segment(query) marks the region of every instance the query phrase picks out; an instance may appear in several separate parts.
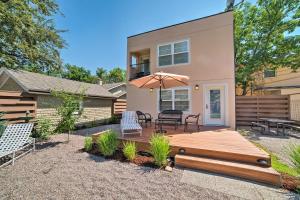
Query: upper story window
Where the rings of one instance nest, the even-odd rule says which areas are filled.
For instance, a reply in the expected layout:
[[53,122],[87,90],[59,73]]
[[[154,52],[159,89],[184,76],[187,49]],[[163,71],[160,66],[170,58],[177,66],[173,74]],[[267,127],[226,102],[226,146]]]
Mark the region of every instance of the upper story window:
[[264,70],[264,78],[269,78],[277,76],[276,75],[276,70],[274,69],[268,69]]
[[177,42],[161,45],[158,46],[158,65],[160,66],[164,66],[182,64],[189,63],[189,42],[188,40],[184,40],[184,41]]

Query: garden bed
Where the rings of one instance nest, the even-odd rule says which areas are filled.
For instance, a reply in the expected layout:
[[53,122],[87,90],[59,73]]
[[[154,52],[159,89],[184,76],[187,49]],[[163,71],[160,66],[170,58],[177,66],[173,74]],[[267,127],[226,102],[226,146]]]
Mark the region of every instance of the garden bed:
[[[85,151],[85,148],[81,149],[82,152],[86,152],[96,156],[98,156],[102,157],[106,159],[119,161],[122,162],[129,162],[135,164],[139,166],[149,167],[157,169],[161,168],[156,165],[155,164],[154,159],[149,152],[137,152],[137,154],[135,158],[131,161],[130,161],[125,157],[121,148],[118,148],[112,156],[105,156],[100,152],[98,146],[94,142],[92,150],[88,151]],[[174,164],[172,160],[170,158],[169,161],[167,165],[168,166],[174,167]]]

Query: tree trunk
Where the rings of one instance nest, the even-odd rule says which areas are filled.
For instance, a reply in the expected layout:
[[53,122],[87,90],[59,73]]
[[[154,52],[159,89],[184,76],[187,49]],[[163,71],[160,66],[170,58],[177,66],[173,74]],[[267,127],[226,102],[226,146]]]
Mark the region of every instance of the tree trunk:
[[68,143],[70,140],[70,130],[68,130]]
[[243,82],[242,87],[242,96],[245,96],[247,93],[247,82]]

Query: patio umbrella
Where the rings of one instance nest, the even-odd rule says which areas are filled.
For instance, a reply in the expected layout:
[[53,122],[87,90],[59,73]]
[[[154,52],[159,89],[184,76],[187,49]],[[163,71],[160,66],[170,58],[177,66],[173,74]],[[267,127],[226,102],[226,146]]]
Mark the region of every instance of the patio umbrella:
[[162,102],[162,89],[170,88],[175,87],[184,86],[188,85],[188,83],[189,77],[187,76],[174,74],[161,72],[156,72],[156,73],[136,79],[130,82],[133,86],[134,85],[139,88],[148,88],[150,89],[155,88],[159,88],[159,108],[161,108]]

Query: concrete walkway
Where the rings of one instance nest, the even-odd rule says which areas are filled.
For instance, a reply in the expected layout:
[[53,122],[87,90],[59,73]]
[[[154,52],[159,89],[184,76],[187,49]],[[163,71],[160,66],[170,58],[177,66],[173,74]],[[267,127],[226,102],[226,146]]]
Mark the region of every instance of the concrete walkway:
[[291,199],[300,200],[300,196],[296,194],[283,189],[278,188],[262,184],[241,179],[224,176],[206,172],[202,171],[190,170],[185,169],[182,176],[181,181],[183,183],[189,184],[203,188],[213,190],[217,192],[246,199],[257,199],[255,200],[264,199],[270,199],[274,200],[285,199]]

